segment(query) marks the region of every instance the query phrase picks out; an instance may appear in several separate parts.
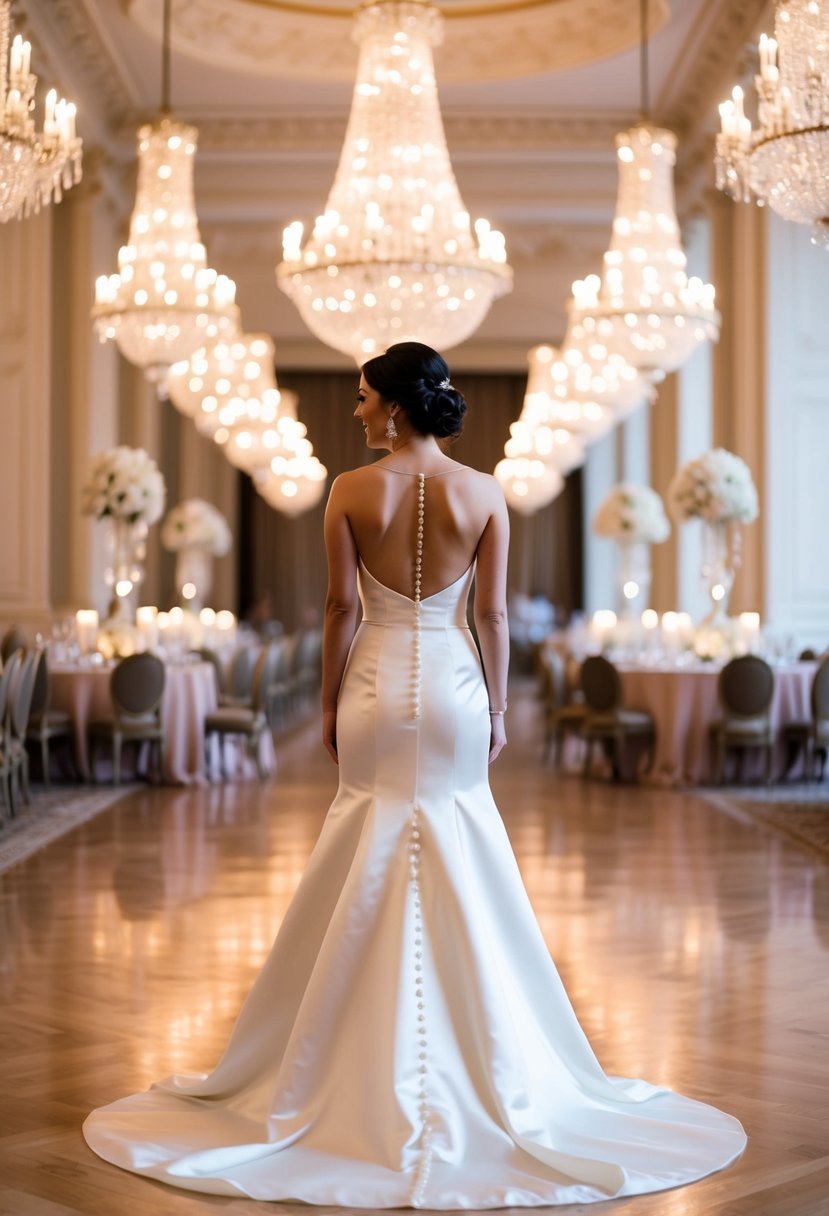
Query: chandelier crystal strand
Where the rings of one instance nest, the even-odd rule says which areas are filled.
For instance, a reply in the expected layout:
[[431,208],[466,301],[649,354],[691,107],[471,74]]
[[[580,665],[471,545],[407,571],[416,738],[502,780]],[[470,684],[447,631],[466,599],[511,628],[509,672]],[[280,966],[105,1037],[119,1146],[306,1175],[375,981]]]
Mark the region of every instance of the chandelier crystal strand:
[[813,225],[812,240],[829,249],[829,0],[786,0],[775,5],[775,37],[761,36],[759,46],[759,71],[754,78],[758,97],[758,125],[756,131],[743,109],[744,91],[736,85],[731,99],[720,105],[721,131],[716,140],[716,186],[737,201],[766,203],[786,220]]
[[32,114],[37,77],[30,72],[31,45],[18,34],[12,40],[10,0],[0,0],[0,222],[21,218],[38,211],[52,200],[60,201],[63,191],[81,180],[82,142],[75,132],[76,106],[58,96],[53,88],[46,95],[43,131],[38,133]]
[[138,186],[127,245],[118,250],[118,273],[97,278],[93,317],[101,341],[114,339],[125,358],[144,369],[149,380],[163,383],[168,366],[187,357],[211,338],[232,333],[238,325],[234,282],[207,266],[206,253],[200,237],[194,203],[193,171],[198,131],[193,127],[164,116],[155,124],[142,126],[138,133]]
[[396,341],[415,339],[445,349],[465,340],[481,323],[494,299],[511,290],[512,273],[506,261],[504,238],[483,219],[471,225],[451,167],[437,95],[431,48],[441,40],[443,17],[434,5],[403,0],[380,0],[357,10],[353,36],[360,46],[359,66],[347,132],[335,180],[325,208],[303,248],[303,224],[293,223],[284,232],[283,261],[277,268],[278,285],[290,296],[311,331],[327,344],[354,357],[359,363]]
[[575,284],[571,318],[579,342],[598,341],[647,376],[658,379],[681,366],[701,342],[718,338],[720,318],[715,306],[714,287],[688,275],[675,210],[673,185],[676,139],[672,132],[641,123],[617,135],[616,142],[619,171],[619,186],[610,247],[605,254],[602,276],[591,275]]

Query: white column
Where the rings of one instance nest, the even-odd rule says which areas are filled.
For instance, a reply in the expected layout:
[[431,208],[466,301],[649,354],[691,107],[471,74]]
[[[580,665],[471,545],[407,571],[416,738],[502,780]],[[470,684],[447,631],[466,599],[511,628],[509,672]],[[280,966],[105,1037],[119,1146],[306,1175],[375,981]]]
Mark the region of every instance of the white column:
[[104,581],[105,560],[103,526],[80,513],[82,492],[92,456],[118,443],[119,409],[118,353],[113,343],[101,344],[93,330],[90,313],[94,300],[94,285],[97,275],[111,272],[117,262],[118,218],[101,186],[98,158],[91,150],[85,157],[83,182],[66,196],[55,220],[62,247],[55,256],[55,291],[62,304],[56,318],[56,352],[58,367],[54,382],[53,427],[56,465],[61,453],[67,469],[61,483],[62,496],[53,508],[53,578],[58,602],[64,610],[91,605],[104,613],[108,597]]
[[214,560],[213,585],[207,602],[218,608],[235,606],[238,564],[239,527],[238,522],[239,473],[222,454],[221,450],[216,444],[200,435],[191,420],[180,418],[179,476],[179,499],[198,497],[209,502],[227,518],[234,540],[233,547],[227,557]]
[[[712,380],[713,394],[712,425],[714,445],[728,449],[747,462],[760,493],[760,521],[742,529],[742,565],[737,574],[729,608],[732,615],[744,610],[765,612],[763,527],[768,506],[763,497],[766,452],[765,433],[766,394],[764,353],[768,339],[777,340],[766,324],[766,253],[767,237],[766,208],[737,204],[722,195],[711,201],[713,277],[723,318],[720,341],[712,353]],[[813,298],[813,307],[820,312],[819,292]],[[787,307],[793,309],[795,301],[790,294]]]
[[3,289],[0,293],[0,399],[2,406],[2,441],[0,447],[0,612],[0,625],[18,622],[28,632],[47,629],[51,613],[49,586],[49,532],[50,464],[49,425],[51,358],[51,208],[37,216],[0,225],[0,263],[3,275]]
[[621,459],[620,480],[644,486],[650,485],[650,436],[649,403],[644,403],[620,426]]
[[[701,455],[712,447],[712,345],[705,341],[679,371],[677,379],[677,467]],[[710,603],[700,581],[701,549],[701,525],[696,521],[681,523],[672,522],[673,538],[677,553],[677,608],[689,612],[695,621],[701,619],[709,609]],[[688,272],[708,282],[712,281],[710,261],[710,236],[708,222],[697,221],[687,233]]]
[[755,527],[766,540],[765,595],[767,624],[779,635],[790,636],[797,648],[807,645],[822,649],[829,646],[829,569],[826,533],[829,508],[829,308],[827,304],[828,253],[811,244],[807,226],[782,221],[771,212],[767,226],[768,247],[765,320],[769,341],[765,344],[766,396],[765,427],[766,472],[760,490],[761,516]]
[[615,602],[615,545],[604,539],[596,537],[592,531],[592,520],[600,503],[617,480],[616,449],[616,432],[612,431],[599,441],[589,446],[583,472],[583,494],[584,512],[583,525],[585,596],[585,609],[588,614],[598,609],[612,607]]

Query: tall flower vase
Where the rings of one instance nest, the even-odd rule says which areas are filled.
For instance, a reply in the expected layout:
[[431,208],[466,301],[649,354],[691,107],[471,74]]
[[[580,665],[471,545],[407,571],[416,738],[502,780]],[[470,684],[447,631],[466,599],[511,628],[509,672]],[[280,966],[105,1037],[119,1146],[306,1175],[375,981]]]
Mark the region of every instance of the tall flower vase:
[[737,570],[741,560],[741,543],[740,524],[735,521],[730,522],[710,523],[702,521],[702,552],[701,579],[711,603],[710,610],[700,623],[701,627],[721,627],[727,619],[729,600]]
[[107,527],[105,546],[106,552],[105,583],[122,604],[126,604],[131,594],[143,581],[145,572],[147,525],[144,521],[132,523],[125,519],[116,517],[109,517],[105,520]]
[[202,546],[190,545],[178,550],[176,562],[175,581],[178,594],[183,606],[197,613],[202,609],[212,584],[213,557],[209,550]]
[[648,607],[651,578],[651,548],[648,542],[626,539],[618,540],[617,583],[617,603],[619,617],[637,617]]

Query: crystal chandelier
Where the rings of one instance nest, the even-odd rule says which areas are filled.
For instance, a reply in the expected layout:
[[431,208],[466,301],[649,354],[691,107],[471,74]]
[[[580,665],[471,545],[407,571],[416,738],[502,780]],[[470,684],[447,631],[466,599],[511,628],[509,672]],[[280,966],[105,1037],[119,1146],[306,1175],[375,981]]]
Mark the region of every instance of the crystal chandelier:
[[652,396],[652,386],[620,355],[612,353],[597,339],[589,340],[580,323],[571,321],[560,349],[544,344],[532,348],[528,354],[529,370],[528,382],[522,415],[531,425],[564,428],[586,444],[598,439]]
[[305,438],[306,428],[296,420],[296,394],[284,394],[280,407],[281,417],[292,419],[298,427],[284,450],[272,455],[267,467],[256,470],[253,476],[254,486],[266,502],[275,509],[286,515],[295,516],[317,505],[324,494],[328,471],[314,454],[312,444]]
[[246,417],[251,399],[259,399],[268,389],[275,389],[274,367],[274,346],[270,336],[262,333],[246,334],[237,332],[230,338],[221,338],[196,351],[189,360],[179,361],[171,367],[167,379],[167,390],[174,406],[184,415],[191,418],[199,433],[222,444],[229,438],[230,428]]
[[563,475],[584,462],[586,445],[599,438],[654,394],[652,386],[618,355],[612,355],[599,341],[587,342],[575,335],[572,321],[560,350],[542,343],[528,351],[529,375],[520,418],[510,425],[510,437],[505,446],[505,458],[496,466],[495,475],[501,484],[509,505],[527,515],[551,503],[563,487]]
[[584,341],[598,340],[612,353],[621,354],[633,367],[656,380],[681,366],[701,342],[718,338],[720,319],[714,303],[714,287],[688,275],[675,212],[672,169],[675,162],[676,137],[670,132],[642,122],[616,136],[619,171],[619,186],[610,247],[605,254],[602,276],[592,275],[574,284],[573,321]]
[[459,193],[448,154],[435,83],[432,49],[442,39],[442,13],[431,4],[410,0],[378,0],[357,10],[353,36],[360,46],[359,66],[348,127],[335,180],[325,208],[303,248],[303,226],[297,222],[286,228],[277,279],[313,333],[328,345],[353,356],[359,363],[396,341],[414,339],[445,349],[465,340],[481,323],[494,299],[511,290],[512,274],[506,260],[504,237],[480,219],[473,228]]
[[504,457],[495,467],[494,474],[501,486],[508,506],[525,515],[530,515],[550,504],[561,492],[564,486],[564,476],[555,466],[537,457]]
[[63,191],[80,182],[82,142],[75,134],[76,106],[58,97],[54,88],[46,94],[43,132],[37,132],[32,115],[37,77],[30,72],[31,45],[18,34],[11,41],[11,23],[10,0],[0,0],[0,223],[16,219],[37,211],[52,200],[59,201]]
[[118,251],[118,273],[97,278],[93,317],[100,340],[114,339],[126,359],[143,368],[149,380],[163,383],[169,365],[186,358],[208,340],[233,331],[238,324],[234,282],[207,266],[206,251],[201,241],[194,204],[193,170],[197,139],[196,128],[169,118],[169,33],[171,0],[164,0],[162,115],[158,122],[142,126],[138,132],[138,180],[136,200],[131,219],[128,244]]
[[230,422],[225,432],[217,432],[214,439],[222,448],[224,454],[233,465],[252,476],[267,472],[272,460],[278,455],[292,455],[298,450],[310,454],[311,444],[305,439],[306,427],[297,421],[295,414],[296,395],[274,387],[247,401],[243,412]]
[[766,203],[786,220],[813,224],[813,242],[829,249],[829,0],[779,0],[775,8],[775,37],[761,36],[759,46],[759,73],[754,77],[758,96],[758,126],[755,131],[744,113],[742,88],[734,87],[731,100],[720,105],[721,131],[716,140],[716,186],[737,201],[750,201],[753,194],[759,203]]
[[250,475],[257,490],[269,505],[287,515],[295,516],[317,504],[323,495],[328,471],[314,454],[312,444],[307,438],[307,429],[296,417],[297,398],[295,393],[275,388],[265,392],[260,400],[249,403],[247,416],[232,427],[222,449],[230,462]]
[[641,0],[640,79],[642,121],[616,136],[619,183],[610,247],[604,255],[602,277],[592,275],[575,285],[571,319],[583,328],[584,341],[598,341],[655,381],[682,365],[702,341],[718,338],[720,318],[714,304],[714,287],[688,275],[675,210],[673,181],[676,141],[674,133],[648,123],[647,0]]

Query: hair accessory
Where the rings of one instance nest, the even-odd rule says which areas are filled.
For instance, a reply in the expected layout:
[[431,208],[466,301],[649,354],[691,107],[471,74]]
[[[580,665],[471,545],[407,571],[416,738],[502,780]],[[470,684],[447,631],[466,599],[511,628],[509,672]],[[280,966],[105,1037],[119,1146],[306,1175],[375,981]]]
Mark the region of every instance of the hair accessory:
[[398,436],[398,431],[395,424],[393,415],[390,414],[388,418],[385,430],[385,435],[388,440],[393,442]]
[[449,378],[446,378],[439,382],[437,387],[444,390],[452,388]]

